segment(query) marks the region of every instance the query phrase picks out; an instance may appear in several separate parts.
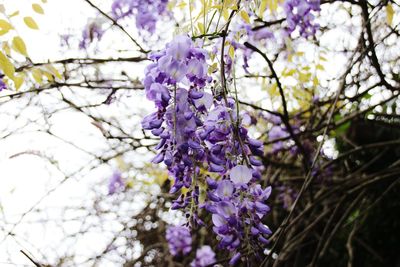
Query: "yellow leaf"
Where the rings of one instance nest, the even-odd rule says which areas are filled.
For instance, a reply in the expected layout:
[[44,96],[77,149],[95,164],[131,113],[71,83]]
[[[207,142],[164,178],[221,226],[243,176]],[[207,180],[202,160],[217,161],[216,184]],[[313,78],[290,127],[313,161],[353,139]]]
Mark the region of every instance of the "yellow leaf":
[[198,25],[197,24],[199,30],[201,34],[205,34],[205,31],[203,23],[199,22]]
[[51,65],[46,65],[46,67],[50,72],[51,73],[56,77],[59,79],[62,79],[62,76],[61,75],[55,67]]
[[2,48],[4,52],[6,55],[10,55],[11,50],[10,49],[10,48],[7,42],[3,42]]
[[39,69],[33,69],[32,71],[32,75],[34,79],[38,84],[42,84],[43,80],[43,75],[41,70]]
[[276,89],[278,88],[276,83],[274,83],[269,87],[268,88],[268,94],[269,92],[270,96],[274,97],[272,96],[278,96],[279,94],[278,90]]
[[318,76],[314,76],[313,81],[313,83],[314,87],[318,86],[319,82],[318,78],[316,77]]
[[271,13],[277,10],[278,4],[277,0],[269,0],[269,7],[271,11]]
[[14,83],[16,90],[18,90],[22,85],[24,81],[25,76],[22,72],[20,75],[13,76],[15,77],[12,79]]
[[283,74],[284,77],[291,76],[297,71],[294,69],[290,69],[292,70],[285,71]]
[[47,0],[41,0],[43,4],[44,3],[47,3]]
[[250,23],[250,19],[248,13],[244,10],[243,9],[240,13],[240,15],[244,21],[248,24]]
[[316,65],[316,69],[321,70],[325,70],[323,66],[321,64],[317,64],[319,65]]
[[36,29],[35,30],[39,29],[38,25],[37,24],[32,17],[24,17],[24,21],[27,26],[32,29]]
[[16,11],[11,14],[8,16],[11,18],[16,16],[19,15],[19,11]]
[[188,4],[184,1],[183,1],[177,5],[175,6],[181,9],[184,9],[187,5]]
[[41,6],[41,5],[34,3],[33,5],[32,3],[32,8],[35,12],[40,14],[44,14],[44,11],[42,7]]
[[230,46],[229,49],[228,54],[229,52],[229,55],[233,61],[234,58],[235,50],[233,46]]
[[323,56],[321,56],[319,57],[321,61],[327,61],[327,59]]
[[14,77],[15,69],[13,65],[5,55],[0,51],[0,67],[6,76],[7,76],[11,79]]
[[7,20],[0,19],[0,36],[6,34],[9,30],[13,28],[11,24],[6,21]]
[[299,81],[303,83],[308,82],[309,78],[310,78],[311,74],[307,73],[305,73],[299,72]]
[[390,25],[392,25],[394,12],[392,5],[389,3],[386,7],[387,23]]
[[268,0],[262,0],[259,8],[258,16],[262,18],[263,16],[263,14],[266,9]]
[[26,46],[22,38],[18,36],[17,36],[13,38],[12,44],[12,48],[19,53],[27,57],[28,57]]
[[54,81],[54,79],[53,75],[49,72],[45,71],[43,71],[43,75],[47,78],[48,81]]
[[225,20],[228,21],[229,17],[229,12],[225,7],[222,11],[222,14]]
[[216,62],[212,64],[209,68],[208,73],[210,74],[216,71],[218,67],[218,65]]

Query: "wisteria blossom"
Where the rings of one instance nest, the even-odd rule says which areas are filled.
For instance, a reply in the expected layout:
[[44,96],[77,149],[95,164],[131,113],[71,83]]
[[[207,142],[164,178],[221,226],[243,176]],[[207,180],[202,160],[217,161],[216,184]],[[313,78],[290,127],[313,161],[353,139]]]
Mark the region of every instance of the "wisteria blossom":
[[320,11],[320,0],[286,0],[284,4],[284,9],[287,17],[286,20],[288,25],[286,30],[289,34],[293,32],[297,28],[299,28],[300,34],[301,36],[306,37],[310,36],[315,34],[319,26],[314,20],[315,19],[314,12]]
[[139,31],[145,31],[150,33],[154,33],[156,29],[156,25],[162,16],[167,16],[169,12],[167,11],[168,0],[114,0],[111,7],[111,11],[112,15],[115,20],[120,20],[126,17],[134,16],[136,21],[136,26]]
[[191,236],[190,231],[187,227],[183,226],[169,226],[166,232],[166,237],[169,247],[170,253],[174,256],[180,255],[184,255],[188,254],[191,250],[192,239]]
[[215,254],[211,247],[207,245],[200,247],[196,252],[196,258],[192,262],[190,266],[193,267],[206,267],[216,262]]
[[104,34],[104,31],[101,24],[96,21],[89,23],[84,29],[82,33],[82,36],[79,44],[79,48],[82,49],[87,49],[92,42],[96,41],[100,41]]
[[108,187],[108,191],[109,195],[111,195],[115,193],[119,190],[122,190],[125,186],[125,184],[123,180],[122,179],[121,173],[118,171],[114,171],[114,172],[110,178],[109,181]]
[[[201,225],[202,221],[193,205],[203,208],[211,214],[215,232],[221,247],[236,252],[245,241],[256,247],[259,242],[268,244],[267,236],[272,232],[260,221],[270,209],[265,203],[269,196],[271,188],[262,189],[255,181],[261,178],[259,167],[263,163],[256,157],[263,155],[262,142],[250,138],[246,129],[237,116],[235,99],[228,97],[214,96],[206,87],[211,81],[207,65],[208,53],[186,36],[177,36],[165,49],[149,56],[154,62],[147,67],[144,83],[147,98],[155,103],[156,111],[144,118],[142,125],[144,129],[149,130],[156,136],[160,137],[160,142],[156,148],[159,152],[153,160],[154,164],[164,162],[174,181],[170,193],[179,193],[182,188],[191,189],[190,194],[181,194],[172,204],[173,209],[185,209],[190,206],[188,216]],[[208,186],[207,201],[203,204],[199,203],[199,182],[206,179]],[[201,175],[202,168],[221,177],[217,181]]]
[[2,90],[7,88],[7,86],[3,80],[4,79],[0,78],[0,91],[2,91]]

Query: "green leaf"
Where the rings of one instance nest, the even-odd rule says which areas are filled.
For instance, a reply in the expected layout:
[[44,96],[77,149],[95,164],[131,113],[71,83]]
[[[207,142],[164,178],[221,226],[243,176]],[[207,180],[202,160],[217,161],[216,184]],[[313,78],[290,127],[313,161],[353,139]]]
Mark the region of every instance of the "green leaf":
[[39,29],[39,28],[37,24],[33,18],[31,17],[24,17],[24,21],[27,26],[32,29],[36,29],[35,30]]

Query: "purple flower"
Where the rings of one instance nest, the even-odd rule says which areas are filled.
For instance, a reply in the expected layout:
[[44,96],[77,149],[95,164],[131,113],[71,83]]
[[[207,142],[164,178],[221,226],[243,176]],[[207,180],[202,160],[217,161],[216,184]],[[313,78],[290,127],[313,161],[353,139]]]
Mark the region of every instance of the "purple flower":
[[230,265],[234,265],[239,261],[241,257],[241,253],[239,252],[237,252],[231,259],[229,262]]
[[300,36],[307,37],[311,35],[314,35],[319,27],[318,23],[314,23],[314,16],[312,12],[320,11],[320,0],[286,0],[284,4],[284,10],[287,16],[286,20],[288,25],[286,31],[290,34],[298,27],[300,32]]
[[180,255],[184,255],[188,254],[191,250],[191,246],[192,240],[190,232],[188,228],[184,226],[169,226],[166,232],[166,237],[169,247],[170,252],[173,256]]
[[98,22],[93,22],[88,25],[85,28],[82,33],[82,38],[79,44],[79,48],[81,49],[85,49],[89,47],[90,44],[94,41],[100,41],[103,35],[104,35],[104,31],[101,26],[101,25],[98,24]]
[[160,17],[165,16],[169,16],[170,14],[167,9],[168,0],[114,0],[111,6],[111,14],[114,19],[118,21],[128,17],[134,16],[136,20],[136,26],[139,30],[150,33],[154,33],[156,29],[156,25]]
[[114,171],[113,175],[110,178],[108,188],[109,193],[107,194],[111,195],[115,193],[119,190],[122,190],[125,186],[125,184],[122,179],[121,174],[119,171]]
[[[290,135],[285,131],[283,130],[281,126],[273,126],[269,132],[268,135],[270,141],[274,141],[279,139],[288,137]],[[277,152],[283,149],[284,145],[285,144],[281,141],[276,141],[278,142],[274,142],[272,146],[273,152]]]
[[198,249],[197,249],[196,253],[196,257],[194,261],[193,260],[190,266],[193,267],[205,267],[210,265],[216,262],[215,255],[214,251],[212,250],[210,246],[205,245]]
[[0,92],[4,89],[8,88],[7,87],[7,86],[3,80],[4,79],[0,78]]
[[252,176],[252,170],[249,168],[245,166],[241,165],[237,165],[231,169],[230,176],[231,181],[236,185],[241,185],[246,184],[251,180]]
[[[207,74],[207,52],[196,46],[188,36],[178,36],[159,52],[151,54],[149,58],[154,62],[145,69],[145,78],[143,82],[147,98],[155,103],[157,111],[145,117],[142,122],[142,127],[161,139],[156,147],[157,155],[153,160],[155,164],[164,162],[174,182],[169,193],[174,194],[185,188],[189,190],[186,194],[181,194],[172,203],[171,209],[190,210],[190,223],[195,224],[202,224],[198,209],[203,208],[212,215],[213,229],[219,241],[219,247],[236,253],[248,243],[255,248],[268,242],[269,229],[260,222],[270,209],[266,202],[271,190],[270,188],[262,189],[255,181],[261,178],[260,167],[262,163],[256,156],[263,156],[263,142],[250,138],[241,118],[237,118],[236,101],[230,97],[223,99],[203,90],[210,80]],[[187,234],[177,234],[181,239],[175,238],[172,229],[166,232],[172,255],[189,253],[191,240],[189,230],[183,227]],[[200,190],[198,180],[205,178],[208,186],[204,202],[199,203]],[[207,169],[211,172],[219,174],[220,178],[214,180],[204,175],[200,170]],[[248,166],[243,165],[244,158],[248,159]],[[254,229],[250,237],[247,229]]]
[[217,196],[221,198],[222,199],[226,198],[230,198],[232,196],[234,189],[234,187],[231,181],[227,180],[223,180],[219,182],[218,185],[216,192]]

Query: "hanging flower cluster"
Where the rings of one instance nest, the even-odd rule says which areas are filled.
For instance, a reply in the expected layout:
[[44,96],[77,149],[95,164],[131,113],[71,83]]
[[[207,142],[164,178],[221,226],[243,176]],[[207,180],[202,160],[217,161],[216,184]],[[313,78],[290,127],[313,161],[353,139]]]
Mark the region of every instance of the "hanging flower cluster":
[[206,267],[211,265],[215,263],[216,262],[215,255],[214,251],[212,250],[210,246],[205,245],[198,249],[197,249],[196,253],[196,257],[194,261],[192,262],[190,266],[193,267]]
[[192,239],[191,236],[190,231],[187,227],[183,226],[170,226],[166,231],[166,237],[169,247],[170,253],[174,256],[180,255],[184,255],[188,254],[191,250]]
[[82,49],[87,49],[92,42],[101,40],[105,32],[100,21],[96,20],[87,25],[83,30],[81,39],[79,43],[79,48]]
[[[257,181],[262,177],[259,168],[263,163],[255,157],[263,154],[262,142],[250,138],[239,116],[235,100],[223,94],[216,95],[205,91],[206,85],[212,81],[208,74],[207,53],[204,49],[197,47],[191,39],[185,36],[177,36],[165,49],[149,56],[154,62],[146,68],[144,83],[147,98],[155,103],[157,111],[145,117],[142,123],[143,128],[151,131],[153,135],[160,137],[160,142],[156,148],[159,152],[153,160],[154,163],[165,163],[173,180],[173,184],[170,193],[178,193],[183,187],[189,190],[189,194],[181,194],[172,205],[172,209],[184,209],[190,205],[190,216],[198,223],[203,224],[194,207],[203,208],[212,214],[214,230],[222,247],[234,252],[248,244],[256,246],[256,242],[268,243],[267,236],[271,232],[261,221],[270,208],[265,203],[270,193],[270,187],[263,190]],[[199,204],[200,184],[208,184],[207,200]],[[207,171],[219,179],[213,180],[199,170]]]
[[206,205],[206,209],[212,213],[213,230],[218,236],[221,248],[226,248],[237,253],[237,251],[240,247],[242,240],[247,240],[248,245],[255,247],[259,244],[268,244],[268,237],[271,233],[270,229],[262,223],[263,217],[269,212],[270,208],[265,203],[271,192],[271,187],[267,187],[266,189],[262,189],[261,185],[254,183],[249,183],[253,178],[252,170],[248,167],[241,165],[236,165],[230,172],[230,179],[221,180],[217,182],[211,179],[207,180],[209,189],[208,194],[209,201]]
[[150,33],[154,33],[156,28],[157,21],[158,21],[160,16],[166,15],[168,12],[167,10],[168,0],[115,0],[111,7],[112,11],[112,15],[115,20],[119,20],[129,16],[135,16],[137,29],[146,31]]
[[125,186],[125,184],[122,178],[121,173],[121,172],[117,170],[113,172],[113,173],[109,180],[108,189],[108,194],[110,195],[114,194],[119,191],[123,190]]
[[284,10],[287,16],[286,20],[288,25],[287,30],[288,34],[290,34],[298,27],[300,32],[300,36],[307,37],[315,34],[319,27],[319,25],[314,22],[314,16],[312,12],[320,11],[320,0],[286,0],[284,4]]

